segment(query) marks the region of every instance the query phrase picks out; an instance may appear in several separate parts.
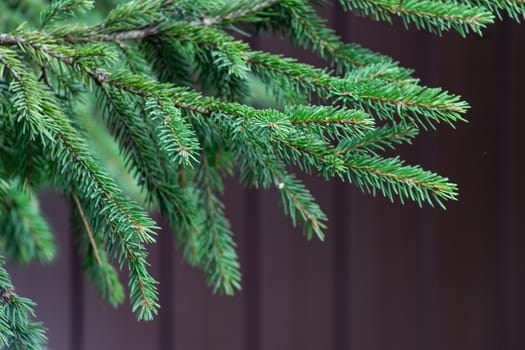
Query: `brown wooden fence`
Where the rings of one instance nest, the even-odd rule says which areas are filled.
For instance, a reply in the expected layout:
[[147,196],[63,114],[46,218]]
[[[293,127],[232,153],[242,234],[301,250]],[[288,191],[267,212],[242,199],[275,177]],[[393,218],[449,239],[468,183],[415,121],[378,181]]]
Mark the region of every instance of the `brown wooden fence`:
[[[97,299],[78,271],[79,263],[71,248],[66,206],[57,195],[44,195],[44,208],[59,236],[61,253],[53,266],[10,267],[19,293],[30,297],[38,303],[38,316],[49,327],[50,348],[54,350],[162,349],[337,350],[511,350],[525,349],[525,260],[524,189],[523,178],[525,115],[523,110],[525,75],[525,26],[508,21],[489,28],[483,38],[472,36],[465,40],[453,33],[440,37],[344,15],[338,8],[324,13],[346,41],[354,41],[392,56],[408,67],[413,67],[426,84],[437,85],[464,96],[472,105],[468,124],[459,124],[456,130],[441,125],[437,132],[424,133],[412,147],[404,147],[401,152],[405,159],[447,175],[461,185],[461,199],[456,203],[449,203],[447,211],[408,205],[391,204],[383,198],[372,198],[357,191],[350,185],[336,182],[326,183],[316,178],[307,178],[331,220],[326,242],[306,242],[283,215],[274,192],[243,191],[234,181],[228,181],[225,199],[239,246],[244,276],[244,290],[233,298],[212,295],[200,273],[180,263],[180,255],[173,254],[174,241],[171,232],[162,231],[152,253],[153,273],[160,281],[162,308],[157,321],[137,324],[127,306],[114,310]],[[293,55],[317,64],[310,55],[274,39],[253,39],[257,48]]]

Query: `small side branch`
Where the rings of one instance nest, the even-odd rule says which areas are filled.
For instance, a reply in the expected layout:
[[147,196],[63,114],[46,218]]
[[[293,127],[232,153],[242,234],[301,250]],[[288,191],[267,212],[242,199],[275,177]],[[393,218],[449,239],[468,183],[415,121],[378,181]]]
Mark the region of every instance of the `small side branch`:
[[89,238],[90,243],[92,247],[96,261],[99,266],[102,266],[102,262],[97,248],[92,230],[86,218],[84,211],[76,194],[74,190],[71,191],[72,197],[78,210],[85,228]]

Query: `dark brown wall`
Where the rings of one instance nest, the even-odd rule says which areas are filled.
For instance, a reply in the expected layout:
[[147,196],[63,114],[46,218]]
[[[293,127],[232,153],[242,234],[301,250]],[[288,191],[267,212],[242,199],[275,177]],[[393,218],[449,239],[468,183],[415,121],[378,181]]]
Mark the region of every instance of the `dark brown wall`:
[[[441,86],[460,94],[472,104],[468,124],[459,124],[456,130],[441,125],[437,132],[424,133],[413,146],[400,150],[405,159],[448,176],[460,185],[462,198],[456,203],[448,203],[448,211],[407,205],[391,204],[383,198],[372,198],[336,181],[326,183],[316,177],[307,179],[331,220],[326,242],[306,242],[283,215],[274,192],[243,191],[234,181],[229,181],[226,193],[227,210],[237,234],[244,275],[244,291],[233,298],[212,295],[200,273],[180,263],[180,257],[173,254],[174,240],[169,232],[160,232],[158,245],[152,253],[153,272],[160,280],[162,308],[159,318],[151,323],[136,323],[127,305],[115,311],[95,298],[91,289],[77,273],[78,261],[70,252],[71,240],[67,230],[67,209],[58,197],[46,194],[44,208],[60,237],[61,250],[58,261],[49,267],[11,267],[18,292],[38,302],[37,315],[49,326],[50,346],[52,350],[167,349],[190,350],[204,349],[297,350],[422,350],[516,350],[525,348],[525,271],[524,200],[525,196],[521,170],[524,157],[520,134],[525,128],[522,109],[525,75],[525,26],[509,22],[488,28],[483,38],[472,36],[465,40],[453,33],[440,37],[344,15],[336,8],[324,13],[346,41],[354,41],[392,56],[408,67],[414,67],[425,84]],[[319,65],[311,56],[273,39],[256,39],[253,44],[257,48],[294,55]]]

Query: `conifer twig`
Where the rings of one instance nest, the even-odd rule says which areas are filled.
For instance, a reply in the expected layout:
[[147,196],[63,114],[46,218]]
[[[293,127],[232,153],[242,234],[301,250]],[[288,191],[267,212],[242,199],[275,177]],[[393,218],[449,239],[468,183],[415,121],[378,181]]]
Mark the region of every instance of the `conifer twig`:
[[[225,176],[235,176],[243,186],[278,189],[283,211],[307,239],[324,237],[327,218],[309,189],[292,170],[346,180],[371,195],[379,193],[390,199],[443,206],[445,201],[458,199],[458,186],[442,176],[383,153],[405,143],[411,143],[419,131],[443,122],[454,126],[470,108],[467,102],[443,89],[424,87],[411,71],[389,57],[343,41],[318,13],[316,6],[326,6],[329,1],[289,0],[247,0],[218,2],[210,0],[136,0],[119,3],[106,14],[81,19],[100,10],[91,0],[36,1],[33,8],[0,3],[0,104],[0,248],[7,257],[22,262],[52,260],[55,250],[53,236],[35,200],[36,191],[50,187],[63,191],[71,201],[71,227],[81,233],[79,244],[88,278],[96,284],[97,293],[115,306],[126,298],[116,270],[110,262],[112,257],[121,269],[127,264],[130,305],[139,320],[152,320],[159,309],[157,283],[149,271],[147,243],[154,243],[157,226],[146,212],[157,208],[168,220],[185,260],[203,271],[212,290],[232,294],[241,288],[241,271],[233,233],[221,199]],[[338,0],[346,10],[390,22],[396,15],[406,24],[438,33],[454,30],[462,35],[477,32],[505,12],[517,20],[525,15],[525,0]],[[44,327],[32,321],[34,303],[16,294],[0,255],[0,348],[39,350],[46,340]],[[245,41],[237,39],[227,31],[241,31],[250,24],[256,32],[271,31],[320,56],[330,66],[323,70],[286,56],[253,50]]]
[[72,198],[73,198],[78,211],[81,217],[84,227],[85,228],[88,235],[89,241],[95,256],[98,265],[102,266],[102,263],[98,249],[95,243],[95,241],[93,233],[91,227],[88,222],[85,215],[77,195],[76,194],[74,190],[71,191]]

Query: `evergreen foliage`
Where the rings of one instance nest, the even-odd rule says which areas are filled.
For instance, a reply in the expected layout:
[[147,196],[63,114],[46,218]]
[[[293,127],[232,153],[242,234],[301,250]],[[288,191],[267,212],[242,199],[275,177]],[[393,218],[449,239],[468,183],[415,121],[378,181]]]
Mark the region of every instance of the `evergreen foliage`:
[[[307,239],[322,238],[328,220],[310,192],[294,172],[299,171],[344,179],[374,196],[377,192],[391,199],[444,206],[446,201],[458,199],[458,187],[446,178],[415,165],[406,165],[399,157],[387,158],[380,154],[414,138],[420,129],[434,128],[439,122],[452,125],[463,120],[469,106],[460,97],[438,88],[423,87],[413,73],[390,58],[352,43],[344,43],[316,13],[314,6],[329,6],[329,1],[285,0],[155,0],[147,1],[34,0],[0,1],[0,349],[40,349],[46,341],[43,325],[32,320],[34,303],[17,295],[4,266],[2,255],[19,262],[51,262],[56,251],[53,235],[37,204],[36,194],[49,187],[64,193],[71,207],[71,223],[87,273],[100,295],[115,306],[126,298],[115,267],[127,266],[130,306],[140,320],[152,320],[159,307],[156,282],[149,272],[147,245],[155,242],[157,226],[146,212],[156,208],[166,216],[187,262],[202,269],[212,290],[231,295],[242,286],[234,236],[220,200],[225,176],[236,176],[244,186],[278,189],[283,209],[295,226],[300,224]],[[517,20],[525,15],[524,0],[339,0],[343,9],[378,20],[392,21],[396,15],[406,24],[438,33],[454,29],[461,35],[476,33],[505,13]],[[231,33],[251,32],[273,32],[319,55],[328,64],[324,70],[281,55],[253,50],[245,41],[234,38]],[[275,101],[270,108],[253,107],[255,83],[262,84]]]

